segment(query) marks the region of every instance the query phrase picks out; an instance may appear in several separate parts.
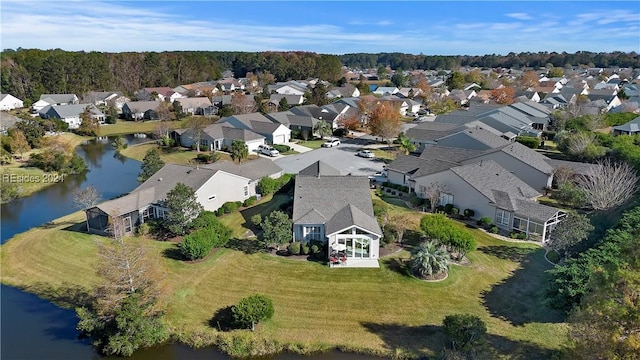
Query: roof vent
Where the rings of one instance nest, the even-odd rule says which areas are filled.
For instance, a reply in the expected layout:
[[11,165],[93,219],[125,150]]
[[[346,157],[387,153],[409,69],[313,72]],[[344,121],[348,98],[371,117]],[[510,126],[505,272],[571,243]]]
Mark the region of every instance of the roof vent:
[[164,179],[160,177],[159,179],[158,177],[158,181],[162,181]]

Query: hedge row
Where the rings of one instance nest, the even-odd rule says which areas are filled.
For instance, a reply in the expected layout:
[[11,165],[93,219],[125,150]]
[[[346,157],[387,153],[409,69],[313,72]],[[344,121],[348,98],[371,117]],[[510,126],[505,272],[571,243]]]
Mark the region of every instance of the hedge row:
[[190,260],[195,260],[203,258],[208,255],[213,248],[224,246],[228,241],[231,235],[231,231],[226,227],[210,212],[203,212],[198,218],[194,219],[195,225],[202,226],[184,237],[183,241],[179,246],[181,252],[184,257]]
[[381,184],[384,187],[394,189],[405,193],[409,193],[409,188],[406,186],[395,184],[389,182],[385,182]]

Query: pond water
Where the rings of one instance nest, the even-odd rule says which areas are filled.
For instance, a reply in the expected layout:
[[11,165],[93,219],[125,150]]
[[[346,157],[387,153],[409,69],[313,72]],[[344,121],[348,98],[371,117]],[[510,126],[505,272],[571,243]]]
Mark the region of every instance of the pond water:
[[[117,155],[110,144],[113,139],[91,140],[77,148],[77,153],[85,159],[90,169],[86,174],[69,176],[63,183],[58,183],[32,195],[1,206],[0,238],[2,243],[19,233],[46,223],[75,211],[72,193],[74,189],[91,185],[97,188],[103,199],[109,199],[131,191],[138,185],[137,176],[140,170],[140,162]],[[50,360],[63,359],[83,360],[104,359],[95,353],[88,340],[78,340],[78,333],[75,329],[77,321],[74,311],[60,308],[31,294],[3,285],[0,289],[0,359],[46,359]],[[213,348],[200,349],[196,350],[180,344],[170,344],[136,352],[129,360],[195,360],[202,359],[215,360],[232,359]],[[328,353],[306,356],[291,354],[281,354],[259,359],[296,360],[370,360],[380,358],[334,351]],[[126,136],[127,142],[132,144],[149,140]]]

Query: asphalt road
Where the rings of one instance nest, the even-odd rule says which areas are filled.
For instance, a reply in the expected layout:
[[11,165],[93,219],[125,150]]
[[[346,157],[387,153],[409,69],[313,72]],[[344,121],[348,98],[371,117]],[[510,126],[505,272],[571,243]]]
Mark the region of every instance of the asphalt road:
[[340,171],[342,175],[361,175],[365,176],[372,175],[379,171],[383,170],[384,161],[375,158],[371,159],[358,157],[356,153],[367,145],[368,141],[364,139],[344,140],[339,146],[331,148],[322,148],[300,154],[283,157],[274,161],[277,165],[284,169],[285,173],[296,173],[315,162],[320,160],[335,168]]

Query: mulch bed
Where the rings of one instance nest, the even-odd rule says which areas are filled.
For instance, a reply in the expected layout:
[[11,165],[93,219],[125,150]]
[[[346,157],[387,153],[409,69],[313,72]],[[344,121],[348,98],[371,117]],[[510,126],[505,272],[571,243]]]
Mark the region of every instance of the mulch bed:
[[396,254],[405,249],[404,248],[404,247],[399,244],[395,243],[392,243],[380,248],[379,252],[379,256],[380,258]]
[[448,276],[448,272],[443,273],[437,274],[432,276],[424,277],[414,274],[413,275],[418,279],[427,282],[437,282],[445,280]]

